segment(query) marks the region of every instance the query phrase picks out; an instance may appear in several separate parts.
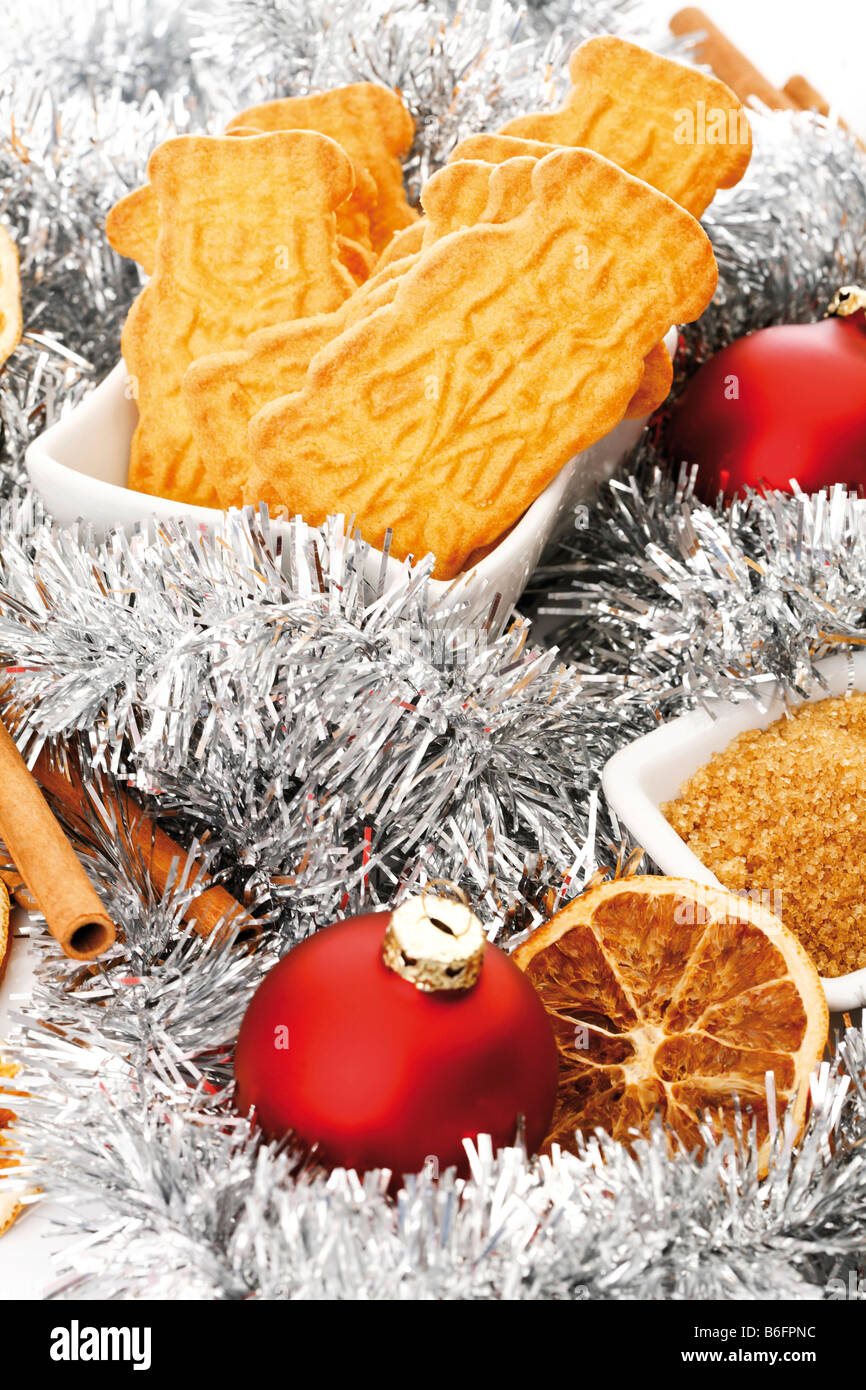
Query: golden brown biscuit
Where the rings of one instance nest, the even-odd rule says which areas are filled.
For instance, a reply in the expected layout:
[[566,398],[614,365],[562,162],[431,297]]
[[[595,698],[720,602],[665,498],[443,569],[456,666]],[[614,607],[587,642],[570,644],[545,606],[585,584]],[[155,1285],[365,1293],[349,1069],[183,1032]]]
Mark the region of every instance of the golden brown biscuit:
[[493,164],[499,164],[508,159],[523,156],[541,158],[559,148],[563,142],[554,142],[546,143],[542,141],[506,135],[500,132],[486,132],[467,137],[456,145],[448,159],[449,164],[465,160],[480,160]]
[[[510,166],[525,166],[533,159],[542,158],[561,146],[494,133],[468,137],[455,148],[449,159],[460,162],[482,160],[494,165],[507,161]],[[643,378],[625,414],[625,418],[642,418],[654,412],[666,398],[671,388],[673,377],[673,366],[664,342],[659,342],[646,359]],[[498,185],[500,205],[488,206],[483,220],[503,221],[518,213],[526,196],[518,178],[512,178],[509,182]]]
[[[473,224],[481,219],[487,202],[490,165],[501,163],[508,157],[499,148],[498,158],[486,162],[483,153],[476,157],[467,155],[452,168],[451,162],[431,177],[422,191],[422,206],[426,215],[394,235],[377,262],[377,271],[421,250],[423,246],[432,244],[446,231]],[[513,146],[527,147],[530,142],[513,140]],[[545,154],[555,147],[544,147]],[[522,147],[517,153],[526,153]],[[431,219],[437,224],[431,228]]]
[[159,227],[159,209],[154,191],[149,183],[122,197],[110,210],[106,217],[105,230],[110,245],[120,255],[135,261],[151,276],[153,271]]
[[644,360],[644,372],[640,383],[625,412],[625,418],[643,418],[653,413],[664,401],[670,392],[673,380],[673,365],[665,343],[661,341],[655,344]]
[[716,267],[709,241],[697,221],[667,198],[586,149],[560,149],[534,164],[531,202],[519,216],[501,224],[481,223],[443,238],[399,278],[394,300],[343,332],[312,360],[301,391],[266,406],[250,423],[255,495],[317,524],[335,511],[355,516],[365,539],[380,548],[390,527],[397,557],[435,552],[438,578],[457,574],[470,554],[499,536],[517,519],[568,459],[609,431],[622,418],[643,374],[643,360],[672,322],[691,321],[705,309],[716,285]]
[[[477,220],[501,222],[519,214],[530,195],[531,173],[534,161],[562,147],[498,134],[484,134],[467,138],[456,147],[446,167],[466,170],[455,186],[457,194],[453,226],[470,225]],[[664,342],[656,345],[648,356],[642,381],[626,412],[626,418],[641,418],[652,413],[668,395],[672,383],[673,367]],[[426,245],[428,218],[424,218],[396,237],[391,245],[403,249],[416,241]],[[449,187],[442,183],[436,190],[436,203],[444,222]],[[511,170],[508,178],[493,181],[491,193],[490,177],[492,164]],[[427,210],[435,180],[444,174],[444,169],[425,186],[422,202]],[[391,263],[385,254],[378,263],[379,269]],[[487,185],[487,197],[482,196],[482,182]]]
[[[532,172],[538,159],[560,147],[494,136],[476,146],[502,157],[504,143],[514,150],[516,157],[508,158],[504,163],[496,162],[495,173],[491,165],[468,158],[458,163],[455,168],[488,170],[488,196],[478,221],[501,223],[519,215],[531,197]],[[655,345],[645,360],[643,377],[625,413],[625,418],[642,418],[654,412],[667,396],[671,388],[673,377],[673,366],[664,341]],[[472,206],[466,180],[462,186],[463,202],[462,216]],[[527,147],[527,153],[520,155],[516,151],[519,146]],[[472,225],[467,216],[463,222],[454,225]],[[494,149],[492,142],[502,142]],[[490,543],[485,550],[493,548]]]
[[[147,184],[123,197],[108,213],[105,226],[108,242],[117,253],[138,263],[148,275],[152,274],[159,228],[159,209],[155,191]],[[377,200],[377,189],[371,174],[359,160],[352,160],[354,187],[350,196],[337,210],[338,231],[341,237],[341,259],[359,283],[369,275],[375,257],[367,254],[370,248],[370,214]],[[254,125],[233,124],[226,133],[235,138],[261,134],[264,130]],[[358,273],[365,265],[366,270],[362,277]],[[285,129],[299,128],[290,124]],[[256,107],[248,115],[251,119]]]
[[734,186],[744,174],[751,155],[751,133],[743,107],[734,93],[716,78],[654,54],[612,35],[588,39],[573,54],[568,67],[573,85],[562,108],[549,113],[536,113],[510,121],[500,133],[554,144],[589,147],[659,189],[699,218],[719,189]]
[[373,270],[375,262],[375,255],[369,247],[342,235],[337,235],[338,255],[341,263],[346,267],[356,284],[360,285],[366,282]]
[[[258,501],[249,481],[251,459],[248,432],[250,418],[271,401],[301,389],[311,358],[343,330],[394,297],[397,277],[414,265],[418,254],[381,266],[364,287],[330,315],[287,323],[252,335],[241,350],[211,354],[192,363],[184,377],[183,394],[198,448],[223,507]],[[423,228],[427,247],[446,234],[478,220],[500,222],[518,214],[530,199],[534,158],[515,158],[495,167],[480,161],[463,161],[436,172],[422,191],[422,203],[428,215],[410,229]],[[644,377],[626,413],[626,417],[648,415],[668,395],[673,371],[663,342],[649,354]],[[513,140],[512,146],[525,146],[528,142]]]
[[[222,507],[256,500],[247,483],[251,461],[248,436],[249,419],[269,402],[300,389],[312,357],[343,330],[394,297],[397,278],[415,262],[412,256],[385,265],[334,313],[284,324],[252,335],[241,350],[211,354],[196,361],[188,368],[183,385],[184,398],[200,455],[205,461]],[[533,160],[514,160],[500,167],[491,196],[492,165],[469,161],[441,169],[428,181],[421,196],[427,217],[423,219],[426,245],[485,214],[485,206],[490,198],[497,209],[502,207],[512,184],[518,184],[525,202]]]
[[432,245],[450,231],[473,225],[482,219],[489,197],[492,165],[478,161],[464,161],[451,165],[446,165],[429,179],[423,190],[422,205],[426,214],[422,221],[423,228],[422,249]]
[[[551,152],[556,146],[543,144],[539,142],[505,137],[493,133],[469,137],[456,146],[449,158],[448,164],[472,160],[492,164],[499,164],[516,156],[529,155],[540,157]],[[423,244],[426,222],[425,217],[396,233],[380,255],[376,266],[377,270],[420,250]],[[429,181],[422,195],[422,207],[430,185]],[[467,219],[464,225],[468,225],[477,218]]]
[[[375,181],[365,165],[346,150],[350,157],[354,178],[354,188],[348,199],[336,211],[338,233],[349,241],[371,249],[370,232],[370,218],[378,196]],[[224,133],[233,137],[244,137],[264,133],[272,133],[274,129],[266,118],[260,124],[254,119],[258,108],[254,107],[247,112],[248,124],[241,124],[240,117],[232,119]],[[279,129],[310,129],[333,138],[330,130],[320,130],[318,126],[303,119],[304,115],[310,113],[301,108],[297,108],[295,121],[291,117],[292,103],[286,102],[287,123]]]
[[15,243],[4,228],[0,225],[0,368],[12,353],[20,340],[22,328],[22,318],[18,252]]
[[[159,211],[156,196],[151,185],[147,184],[118,201],[110,211],[106,220],[106,232],[110,245],[119,254],[136,261],[149,276],[153,273],[159,227]],[[352,239],[341,232],[338,238],[339,258],[359,285],[369,277],[375,262],[375,257],[367,242]],[[352,201],[351,197],[342,208],[337,209],[338,230],[348,223],[355,224],[357,220],[354,214],[348,219],[343,214],[343,209]]]
[[376,270],[381,269],[398,260],[414,254],[421,249],[424,231],[424,219],[420,217],[417,221],[395,233],[381,254],[376,264]]
[[196,449],[180,389],[189,362],[218,348],[236,346],[258,328],[335,309],[356,286],[337,258],[335,210],[349,195],[354,183],[350,159],[334,141],[310,131],[291,131],[242,139],[184,136],[166,143],[150,158],[149,173],[162,212],[153,279],[132,306],[123,334],[122,349],[139,409],[139,423],[133,440],[128,484],[132,488],[187,502],[213,506],[217,497]]
[[369,171],[376,188],[376,202],[370,209],[370,239],[374,250],[381,251],[396,231],[415,222],[417,215],[405,198],[401,160],[411,147],[414,135],[414,122],[398,94],[390,89],[371,83],[356,83],[312,96],[285,98],[254,106],[241,113],[229,123],[228,131],[238,126],[253,126],[262,131],[304,127],[320,131],[340,143],[350,155]]
[[405,268],[400,262],[371,278],[336,311],[277,325],[251,334],[242,349],[203,356],[190,365],[183,380],[183,398],[194,433],[196,447],[205,463],[221,507],[239,506],[254,499],[247,481],[250,473],[249,421],[264,405],[301,388],[312,358],[348,325],[392,299],[398,278]]

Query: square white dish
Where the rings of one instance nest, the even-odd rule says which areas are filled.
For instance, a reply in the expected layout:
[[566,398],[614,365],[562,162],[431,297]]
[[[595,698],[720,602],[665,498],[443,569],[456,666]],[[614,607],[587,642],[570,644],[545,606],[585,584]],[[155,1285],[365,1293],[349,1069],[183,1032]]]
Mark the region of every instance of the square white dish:
[[[64,525],[82,519],[92,523],[98,537],[111,529],[131,527],[149,518],[183,517],[207,527],[218,524],[223,514],[216,510],[167,500],[126,488],[130,444],[137,420],[135,401],[128,396],[126,367],[121,361],[103,382],[79,406],[33,441],[26,453],[26,468],[49,513]],[[613,431],[567,464],[496,547],[469,571],[450,581],[431,580],[431,596],[443,609],[459,605],[466,621],[487,615],[499,594],[494,630],[502,629],[546,546],[562,523],[568,525],[575,505],[588,500],[599,483],[607,479],[641,434],[646,420],[623,420]],[[381,552],[371,550],[367,575],[374,584],[381,573]],[[398,560],[388,561],[387,580],[395,580],[404,568]],[[671,354],[676,347],[676,328],[671,329],[665,340]]]
[[[737,703],[710,701],[711,714],[701,710],[675,718],[618,751],[607,763],[603,772],[603,788],[608,802],[623,826],[666,875],[690,879],[718,887],[720,881],[693,853],[661,813],[660,805],[676,798],[682,784],[717,752],[723,751],[735,736],[748,729],[764,729],[784,714],[784,703],[773,683],[769,683],[762,705],[753,699]],[[849,658],[840,654],[818,664],[827,688],[811,695],[812,701],[847,693],[850,678],[853,673],[853,689],[866,692],[866,652],[859,651]],[[866,968],[834,978],[821,979],[831,1011],[853,1010],[866,1004]]]

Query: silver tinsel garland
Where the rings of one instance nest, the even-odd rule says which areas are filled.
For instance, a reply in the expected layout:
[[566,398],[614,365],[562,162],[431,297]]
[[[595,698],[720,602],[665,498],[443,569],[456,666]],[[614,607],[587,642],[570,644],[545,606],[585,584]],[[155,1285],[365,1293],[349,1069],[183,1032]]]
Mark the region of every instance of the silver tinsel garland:
[[823,494],[749,494],[725,509],[714,509],[695,500],[685,468],[677,479],[645,442],[631,477],[614,480],[598,500],[591,532],[581,532],[535,573],[533,599],[544,622],[552,625],[561,651],[580,666],[592,665],[597,683],[612,683],[619,706],[643,707],[645,715],[670,714],[713,695],[730,701],[758,697],[775,681],[790,695],[807,695],[822,685],[817,663],[833,651],[863,644],[866,621],[866,500],[838,486]]
[[423,875],[462,882],[491,921],[543,891],[595,871],[594,844],[585,849],[587,800],[596,779],[600,740],[614,748],[608,721],[591,714],[581,684],[551,650],[533,649],[519,620],[501,637],[460,625],[459,611],[441,614],[427,596],[428,561],[382,594],[368,592],[361,577],[367,547],[335,525],[316,532],[296,522],[282,544],[266,516],[231,513],[221,534],[206,539],[181,523],[98,545],[35,519],[31,500],[7,509],[0,547],[0,650],[27,669],[15,678],[15,705],[28,710],[20,741],[33,755],[44,739],[81,732],[85,761],[162,794],[161,805],[176,804],[209,836],[210,851],[260,904],[268,898],[284,905],[283,927],[295,938],[348,907],[384,901]]
[[[863,638],[866,559],[862,505],[852,498],[754,497],[725,514],[699,505],[646,445],[568,547],[544,561],[524,605],[538,621],[519,620],[502,636],[430,601],[424,564],[384,592],[361,582],[365,547],[335,524],[278,538],[265,517],[233,513],[215,538],[176,524],[105,540],[54,526],[20,485],[23,445],[112,366],[136,275],[105,247],[101,224],[110,202],[141,179],[149,148],[171,131],[210,125],[252,99],[372,77],[402,88],[420,128],[408,173],[413,191],[461,136],[558,97],[568,52],[586,34],[610,29],[669,47],[635,3],[553,0],[547,5],[230,0],[190,7],[87,0],[56,23],[56,5],[19,15],[7,36],[8,65],[0,70],[0,212],[22,247],[26,337],[0,376],[6,502],[0,515],[0,649],[14,666],[19,743],[31,757],[45,740],[73,740],[83,760],[92,804],[87,821],[70,827],[125,936],[97,969],[69,963],[37,929],[38,977],[13,1039],[31,1099],[21,1104],[26,1180],[63,1204],[68,1235],[56,1296],[210,1298],[724,1298],[828,1296],[832,1280],[866,1253],[866,1041],[850,1028],[814,1086],[811,1125],[795,1153],[782,1119],[768,1179],[758,1182],[748,1133],[709,1146],[703,1162],[668,1155],[660,1128],[631,1155],[603,1137],[585,1136],[581,1151],[530,1163],[518,1146],[494,1157],[480,1140],[469,1179],[411,1175],[394,1203],[384,1175],[322,1174],[311,1157],[265,1147],[230,1107],[231,1048],[246,1001],[280,952],[336,915],[390,901],[433,876],[462,882],[494,933],[520,932],[618,858],[619,835],[596,791],[600,769],[612,750],[657,719],[714,692],[739,699],[775,677],[792,690],[808,689],[823,651]],[[812,117],[756,116],[756,155],[747,178],[706,216],[722,272],[716,304],[683,339],[678,374],[738,333],[771,322],[806,318],[862,270],[866,167],[851,140]],[[109,803],[113,779],[136,788],[154,814],[172,811],[172,830],[264,920],[258,943],[200,942],[183,925],[188,865],[161,898],[119,847]]]

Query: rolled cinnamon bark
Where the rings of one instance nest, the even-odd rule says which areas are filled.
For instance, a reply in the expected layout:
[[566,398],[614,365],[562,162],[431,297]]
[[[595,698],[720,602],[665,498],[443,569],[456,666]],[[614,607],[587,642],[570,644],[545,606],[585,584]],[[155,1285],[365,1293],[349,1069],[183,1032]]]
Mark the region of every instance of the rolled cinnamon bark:
[[[676,13],[670,21],[670,29],[677,37],[700,33],[706,36],[695,47],[694,53],[697,60],[708,65],[719,79],[724,81],[744,103],[753,94],[768,107],[775,110],[812,110],[826,117],[830,112],[830,105],[818,90],[803,76],[798,74],[789,79],[781,90],[775,87],[698,7],[688,7]],[[860,136],[854,136],[862,149],[866,147]],[[838,124],[844,129],[850,129],[841,118]]]
[[[188,853],[149,818],[133,798],[118,789],[111,800],[115,802],[118,835],[122,837],[128,851],[139,857],[147,874],[159,892],[165,891],[172,872],[185,864]],[[259,930],[259,925],[227,890],[213,882],[201,866],[193,865],[187,880],[202,890],[189,903],[183,915],[199,935],[209,936],[217,926]],[[41,786],[74,815],[87,820],[87,797],[76,769],[70,768],[69,775],[52,766],[47,752],[43,749],[37,760],[33,773]]]
[[[785,84],[783,90],[787,96],[793,100],[801,110],[816,112],[825,118],[830,116],[831,109],[830,104],[818,90],[800,73],[791,77]],[[850,128],[842,118],[837,115],[836,118],[840,127],[845,130],[850,132]],[[866,145],[861,137],[855,133],[854,137],[861,149],[866,149]]]
[[711,67],[716,76],[728,85],[743,102],[751,96],[756,96],[767,106],[773,109],[799,109],[797,102],[771,84],[748,58],[735,47],[701,9],[694,7],[688,7],[677,12],[670,21],[670,28],[675,35],[682,36],[699,32],[706,36],[695,48],[695,58]]
[[829,115],[830,107],[826,100],[803,75],[798,74],[791,77],[785,84],[782,90],[800,109],[814,111],[826,117]]
[[80,960],[90,960],[104,952],[115,940],[115,927],[83,869],[72,847],[48,806],[4,724],[0,723],[0,833],[12,859],[45,919],[52,934],[68,956]]

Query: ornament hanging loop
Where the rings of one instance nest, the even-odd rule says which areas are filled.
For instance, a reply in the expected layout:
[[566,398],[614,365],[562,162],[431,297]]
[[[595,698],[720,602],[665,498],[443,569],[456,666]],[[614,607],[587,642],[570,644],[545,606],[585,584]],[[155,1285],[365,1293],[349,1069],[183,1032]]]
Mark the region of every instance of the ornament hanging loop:
[[848,317],[860,311],[866,311],[866,289],[855,285],[847,285],[839,288],[825,311],[824,317]]
[[[431,879],[421,888],[420,897],[429,918],[437,925],[455,935],[461,935],[466,931],[473,916],[468,894],[456,884],[446,879]],[[454,923],[442,921],[441,916],[436,918],[436,906],[443,901],[452,902],[466,909],[465,918],[456,917]]]
[[452,884],[440,885],[450,890],[451,896],[431,893],[432,884],[428,884],[421,893],[405,901],[392,913],[382,946],[382,959],[387,967],[423,992],[466,990],[474,985],[480,974],[486,941],[481,923],[472,911],[464,894]]

